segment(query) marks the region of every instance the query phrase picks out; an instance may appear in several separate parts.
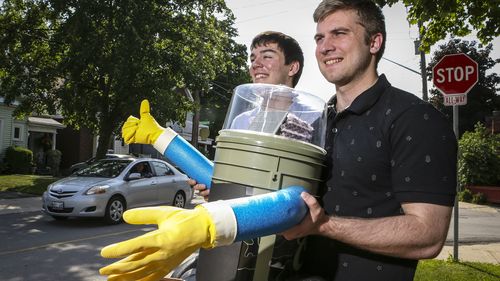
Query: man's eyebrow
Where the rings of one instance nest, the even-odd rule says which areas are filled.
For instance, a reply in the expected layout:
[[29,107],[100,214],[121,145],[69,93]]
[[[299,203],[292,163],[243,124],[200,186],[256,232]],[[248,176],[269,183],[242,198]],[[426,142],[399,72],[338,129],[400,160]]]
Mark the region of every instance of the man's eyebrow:
[[278,53],[277,50],[273,49],[268,48],[270,49],[265,49],[260,51],[259,53],[265,53],[269,52],[274,53]]
[[350,31],[350,29],[346,27],[337,27],[332,29],[328,32],[330,33],[343,32]]
[[347,32],[349,31],[352,30],[346,27],[336,27],[331,29],[326,32],[317,33],[314,35],[314,39],[315,39],[319,38],[324,37],[324,33],[330,33]]

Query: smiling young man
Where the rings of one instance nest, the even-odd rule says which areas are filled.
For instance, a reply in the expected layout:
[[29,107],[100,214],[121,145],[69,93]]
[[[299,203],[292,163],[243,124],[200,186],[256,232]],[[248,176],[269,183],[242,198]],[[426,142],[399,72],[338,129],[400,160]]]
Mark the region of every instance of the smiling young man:
[[[287,86],[291,88],[295,87],[301,76],[304,63],[304,59],[302,49],[295,39],[283,33],[274,31],[267,31],[259,34],[253,38],[250,47],[251,50],[249,72],[253,83],[261,83]],[[199,190],[199,194],[207,199],[210,191],[202,184],[198,184],[193,180],[189,180],[188,184],[192,185],[195,190]]]
[[325,280],[412,280],[419,259],[432,258],[439,254],[446,238],[456,191],[456,139],[445,117],[432,106],[413,95],[391,86],[384,75],[377,75],[377,65],[384,51],[386,36],[384,17],[380,8],[369,0],[323,0],[313,14],[317,27],[315,37],[317,62],[322,75],[335,86],[336,93],[329,103],[328,123],[326,144],[328,173],[321,204],[312,196],[306,193],[301,194],[309,209],[309,215],[297,226],[283,233],[288,240],[309,235],[303,271],[306,276],[319,276]]
[[250,48],[251,49],[250,60],[251,64],[249,70],[253,83],[262,83],[280,85],[285,85],[292,88],[295,87],[299,80],[302,72],[304,60],[302,51],[296,40],[280,32],[268,31],[259,34],[253,39]]

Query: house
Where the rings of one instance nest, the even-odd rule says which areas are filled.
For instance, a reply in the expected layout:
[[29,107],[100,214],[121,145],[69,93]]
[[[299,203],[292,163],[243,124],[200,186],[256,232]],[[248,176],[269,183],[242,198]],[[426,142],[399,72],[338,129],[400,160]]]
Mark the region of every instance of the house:
[[493,111],[491,116],[487,116],[485,122],[486,127],[491,133],[495,134],[500,133],[500,111],[494,110],[496,111]]
[[[170,127],[182,137],[191,143],[192,137],[192,122],[193,114],[189,112],[186,117],[186,121],[184,125],[183,125],[178,122],[167,122],[165,125],[166,127]],[[205,155],[209,155],[209,152],[213,145],[214,140],[208,137],[210,133],[209,126],[200,123],[198,130],[199,133],[198,144],[200,151]],[[150,157],[157,158],[163,158],[163,156],[150,145],[131,144],[129,147],[129,152],[134,154],[143,155]]]
[[18,103],[17,101],[10,105],[6,105],[2,97],[0,97],[0,162],[4,162],[5,152],[9,146],[18,146],[28,148],[33,152],[34,162],[37,166],[45,166],[46,162],[45,151],[55,149],[57,141],[56,137],[59,130],[64,129],[66,126],[57,121],[51,116],[32,116],[22,119],[17,119],[12,115]]

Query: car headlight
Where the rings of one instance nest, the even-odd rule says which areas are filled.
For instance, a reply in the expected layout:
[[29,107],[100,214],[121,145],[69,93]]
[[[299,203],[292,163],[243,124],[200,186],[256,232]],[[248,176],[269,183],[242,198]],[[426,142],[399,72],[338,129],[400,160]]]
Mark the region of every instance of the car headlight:
[[55,185],[53,184],[49,184],[47,187],[47,192],[50,192],[51,188]]
[[85,195],[87,195],[102,194],[106,192],[106,191],[109,187],[109,185],[98,185],[90,188],[85,192]]

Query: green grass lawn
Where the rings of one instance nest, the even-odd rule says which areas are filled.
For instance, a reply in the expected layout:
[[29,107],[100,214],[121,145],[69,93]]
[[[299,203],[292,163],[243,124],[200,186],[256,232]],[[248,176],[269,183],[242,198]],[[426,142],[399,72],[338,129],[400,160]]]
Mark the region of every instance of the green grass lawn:
[[14,174],[12,175],[0,175],[0,191],[9,191],[20,192],[29,194],[40,195],[45,191],[50,183],[54,182],[61,178],[49,176],[33,175],[28,175]]
[[500,264],[493,264],[473,262],[456,262],[440,260],[425,260],[419,262],[414,280],[415,281],[496,281],[500,280]]

